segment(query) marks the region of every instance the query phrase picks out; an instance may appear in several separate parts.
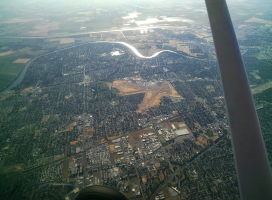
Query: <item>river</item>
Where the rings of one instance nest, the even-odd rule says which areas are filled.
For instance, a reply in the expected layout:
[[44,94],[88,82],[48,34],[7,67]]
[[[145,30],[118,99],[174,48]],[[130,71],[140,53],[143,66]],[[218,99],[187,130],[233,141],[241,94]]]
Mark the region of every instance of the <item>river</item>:
[[[66,48],[61,49],[48,53],[42,55],[35,58],[28,63],[27,63],[14,81],[4,90],[1,92],[4,92],[13,88],[20,84],[23,79],[24,79],[26,72],[28,68],[34,61],[43,56],[49,55],[61,51],[69,49],[76,47],[79,47],[88,44],[109,43],[110,44],[120,44],[126,47],[132,51],[134,55],[140,58],[147,59],[151,59],[156,57],[160,54],[164,52],[167,52],[181,55],[188,58],[192,58],[194,57],[184,55],[174,51],[168,50],[164,50],[157,52],[150,56],[145,56],[140,53],[135,47],[128,43],[124,42],[120,42],[104,41],[98,41],[96,42],[90,42],[78,45],[73,46]],[[195,59],[197,59],[196,57]]]

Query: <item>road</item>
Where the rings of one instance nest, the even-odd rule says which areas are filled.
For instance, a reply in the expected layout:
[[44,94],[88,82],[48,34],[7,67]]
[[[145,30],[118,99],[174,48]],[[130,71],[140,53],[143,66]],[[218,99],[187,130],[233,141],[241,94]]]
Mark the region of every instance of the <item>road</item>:
[[[189,160],[184,163],[172,162],[171,163],[171,164],[178,165],[183,169],[196,159],[198,158],[210,149],[215,146],[223,139],[227,136],[225,135],[223,135],[219,137],[213,144],[209,145],[202,150],[202,151],[195,155]],[[150,200],[154,200],[156,195],[163,190],[163,188],[167,186],[168,182],[169,184],[170,180],[172,180],[175,175],[174,173],[170,173],[163,182],[153,193],[149,198]]]

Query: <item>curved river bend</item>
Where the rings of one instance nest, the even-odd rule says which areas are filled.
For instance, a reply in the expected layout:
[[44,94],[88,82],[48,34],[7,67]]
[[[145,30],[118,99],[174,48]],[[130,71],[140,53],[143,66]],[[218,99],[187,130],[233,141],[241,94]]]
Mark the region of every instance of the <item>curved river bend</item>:
[[141,58],[150,59],[156,57],[160,54],[164,52],[168,52],[177,54],[177,52],[169,50],[163,50],[155,53],[151,56],[145,56],[140,53],[135,47],[125,42],[100,42],[103,43],[110,43],[121,44],[130,49],[137,57]]
[[[25,65],[23,69],[18,76],[11,84],[11,85],[4,90],[2,91],[4,92],[13,88],[20,84],[23,79],[24,79],[26,72],[28,68],[32,63],[34,61],[43,56],[49,55],[61,51],[68,49],[74,48],[75,47],[79,47],[88,44],[103,43],[116,44],[120,44],[126,47],[131,50],[134,54],[136,56],[140,58],[147,59],[151,59],[156,57],[160,54],[164,52],[175,53],[173,54],[178,54],[177,52],[169,50],[163,50],[155,53],[151,56],[145,56],[140,53],[135,47],[128,43],[124,42],[116,42],[102,41],[98,41],[96,42],[90,42],[78,45],[72,46],[67,48],[61,49],[45,54],[42,55],[35,58]],[[188,56],[183,55],[183,56],[192,58],[189,56]]]

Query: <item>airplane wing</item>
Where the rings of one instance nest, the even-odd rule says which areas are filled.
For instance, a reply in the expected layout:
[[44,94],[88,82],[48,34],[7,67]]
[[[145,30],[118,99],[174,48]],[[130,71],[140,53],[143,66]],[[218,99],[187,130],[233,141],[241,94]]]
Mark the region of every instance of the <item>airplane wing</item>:
[[212,32],[223,84],[225,98],[232,134],[232,140],[237,171],[241,198],[245,200],[272,200],[272,184],[271,171],[268,160],[255,108],[242,59],[234,30],[226,2],[225,0],[205,0],[210,22]]

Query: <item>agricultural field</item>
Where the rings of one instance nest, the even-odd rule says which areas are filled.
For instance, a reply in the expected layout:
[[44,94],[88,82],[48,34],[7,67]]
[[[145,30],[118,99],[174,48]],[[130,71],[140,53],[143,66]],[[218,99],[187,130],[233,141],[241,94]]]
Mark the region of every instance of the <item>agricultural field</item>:
[[[9,86],[10,83],[16,78],[18,74],[21,70],[24,63],[20,62],[17,62],[21,60],[17,60],[11,55],[3,55],[5,56],[0,56],[0,91],[4,89]],[[4,54],[3,52],[2,55]]]

